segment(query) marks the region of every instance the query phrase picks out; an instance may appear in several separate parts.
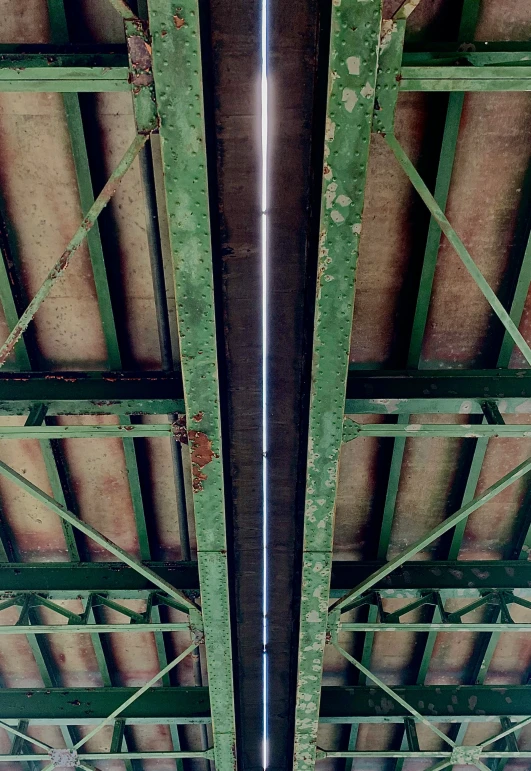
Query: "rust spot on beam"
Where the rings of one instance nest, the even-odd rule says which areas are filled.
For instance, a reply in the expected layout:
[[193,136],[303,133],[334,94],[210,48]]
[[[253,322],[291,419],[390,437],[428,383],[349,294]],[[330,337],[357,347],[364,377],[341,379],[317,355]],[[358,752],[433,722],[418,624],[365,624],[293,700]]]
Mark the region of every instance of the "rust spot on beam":
[[174,24],[176,28],[178,30],[182,28],[186,23],[184,19],[178,16],[180,15],[176,14],[173,18]]
[[217,456],[212,449],[212,442],[205,433],[195,430],[188,430],[188,436],[190,447],[193,480],[192,484],[194,492],[199,492],[203,490],[203,482],[208,478],[203,469]]

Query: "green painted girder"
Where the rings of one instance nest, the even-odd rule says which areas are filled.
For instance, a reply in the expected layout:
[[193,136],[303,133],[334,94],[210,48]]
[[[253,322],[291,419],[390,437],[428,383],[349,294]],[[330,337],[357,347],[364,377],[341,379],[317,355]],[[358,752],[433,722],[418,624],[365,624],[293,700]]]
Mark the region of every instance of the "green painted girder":
[[[531,562],[519,561],[468,561],[464,560],[446,561],[414,561],[406,562],[374,585],[375,590],[395,591],[398,595],[401,591],[422,590],[450,590],[465,592],[469,590],[502,588],[527,589],[531,586]],[[386,562],[382,560],[361,562],[333,561],[331,587],[333,593],[339,595],[341,589],[356,586],[384,566]]]
[[160,424],[130,424],[128,425],[106,425],[60,426],[47,425],[35,426],[0,426],[0,439],[5,440],[36,439],[40,440],[98,438],[114,438],[118,437],[123,439],[132,437],[141,438],[157,438],[181,436],[183,428],[179,426]]
[[[422,714],[431,719],[445,718],[447,722],[482,722],[491,718],[495,720],[501,716],[520,718],[531,714],[531,694],[528,686],[397,686],[393,689]],[[135,692],[135,688],[114,687],[110,688],[76,688],[0,689],[0,712],[4,720],[16,720],[22,715],[33,723],[82,725],[98,722]],[[383,722],[398,722],[409,713],[399,704],[391,701],[384,693],[374,686],[323,686],[319,718],[322,723]],[[196,723],[210,721],[209,689],[205,687],[183,687],[160,687],[151,689],[129,707],[123,715],[129,723]],[[511,702],[507,701],[509,687]]]
[[36,624],[21,624],[6,626],[0,625],[0,636],[14,636],[23,634],[31,637],[57,634],[66,635],[108,634],[113,633],[126,634],[144,632],[151,632],[159,634],[167,632],[190,632],[190,625],[186,623],[176,622],[159,623],[153,622],[143,622],[139,623],[122,623],[108,624],[102,623],[78,624],[66,623],[53,625],[49,624],[40,626]]
[[[186,750],[182,751],[152,752],[131,752],[124,748],[123,750],[115,752],[88,752],[79,754],[79,767],[87,769],[90,771],[93,767],[86,762],[99,761],[123,761],[127,768],[131,761],[156,760],[163,761],[174,760],[178,763],[185,759],[200,759],[209,760],[213,759],[213,750],[200,751]],[[29,761],[37,762],[41,761],[50,761],[50,755],[37,753],[32,755],[22,754],[15,759],[11,755],[6,755],[0,754],[0,762],[7,762],[11,763],[15,762],[26,763]],[[69,743],[68,747],[73,747],[73,743]]]
[[[345,409],[346,414],[408,414],[437,412],[451,414],[482,414],[481,402],[486,399],[496,400],[502,413],[520,412],[525,415],[531,413],[531,370],[488,370],[373,370],[351,368],[348,376]],[[0,415],[25,415],[36,402],[47,405],[48,415],[65,414],[164,414],[174,412],[184,413],[184,402],[181,376],[179,372],[13,372],[1,371],[0,376]]]
[[527,66],[484,66],[475,68],[468,66],[451,66],[440,67],[436,66],[424,67],[402,67],[399,85],[399,91],[436,92],[505,92],[510,91],[523,92],[531,90],[531,68]]
[[[56,45],[0,45],[0,79],[5,79],[12,70],[15,77],[18,70],[22,71],[29,70],[33,78],[50,77],[57,69],[63,77],[69,69],[91,71],[107,71],[97,77],[109,78],[108,72],[119,71],[121,76],[127,83],[128,77],[128,60],[126,46],[120,45],[84,46],[88,50],[76,51],[76,46],[64,41],[60,44],[58,40]],[[24,50],[16,52],[18,48]]]
[[354,301],[355,277],[360,237],[369,147],[374,106],[382,8],[380,0],[361,3],[353,0],[332,4],[329,82],[326,119],[319,251],[314,328],[304,524],[303,557],[295,721],[294,770],[311,771],[315,765],[321,680],[327,621],[327,612],[332,556],[333,527],[339,456],[341,446],[345,391]]
[[500,622],[492,623],[461,623],[441,622],[413,623],[399,622],[395,623],[381,622],[370,623],[366,622],[342,622],[339,629],[344,632],[392,632],[427,633],[433,632],[492,633],[498,635],[504,632],[519,633],[531,633],[531,623],[505,623]]
[[[528,686],[494,686],[413,685],[409,686],[394,686],[393,690],[424,716],[431,718],[445,718],[445,722],[459,722],[472,719],[481,722],[491,718],[497,719],[501,716],[526,717],[531,713],[531,693]],[[403,706],[391,699],[381,690],[373,686],[324,686],[322,690],[320,713],[320,721],[328,723],[375,722],[397,722],[396,718],[402,718],[409,715]]]
[[[360,437],[389,437],[408,438],[423,437],[472,438],[490,438],[495,437],[514,438],[531,437],[531,424],[507,424],[501,425],[479,424],[449,424],[409,423],[405,425],[401,424],[359,424],[347,417],[345,421],[343,439],[345,443]],[[0,428],[0,438],[2,435],[2,428]]]
[[531,412],[531,371],[495,369],[487,370],[378,370],[356,369],[351,367],[348,377],[345,407],[345,413],[350,415],[367,413],[396,415],[403,414],[424,414],[432,412],[447,414],[484,414],[481,405],[484,400],[495,401],[501,413],[520,412],[525,415]]
[[[54,599],[65,599],[81,596],[87,596],[91,592],[104,593],[108,596],[125,598],[146,597],[148,592],[153,590],[153,585],[147,578],[123,563],[112,562],[68,563],[38,562],[40,563],[0,563],[0,599],[5,599],[21,592],[33,592],[44,593]],[[152,562],[148,561],[143,564],[177,589],[186,590],[197,590],[199,586],[198,566],[196,562]]]
[[[79,563],[0,563],[0,600],[25,592],[36,592],[47,595],[52,599],[65,599],[88,596],[90,592],[105,593],[108,597],[128,599],[145,598],[154,586],[146,577],[124,564],[115,562]],[[414,561],[405,563],[376,584],[373,589],[384,591],[386,595],[409,596],[413,592],[439,590],[453,592],[455,596],[475,596],[478,590],[493,589],[511,589],[528,590],[531,585],[531,563],[523,560],[511,561]],[[334,561],[331,567],[331,597],[340,597],[385,565],[385,561]],[[177,589],[186,590],[197,590],[199,585],[197,562],[148,562],[144,565]]]
[[[25,689],[10,688],[0,690],[0,712],[3,720],[16,719],[23,715],[25,719],[47,724],[86,722],[97,722],[105,718],[136,692],[137,688],[114,687],[110,688],[61,688]],[[205,687],[156,687],[149,690],[127,708],[120,717],[152,722],[172,720],[179,723],[191,723],[206,722],[210,721],[209,689]]]
[[32,426],[0,426],[0,439],[5,440],[34,439],[43,440],[85,438],[114,438],[118,437],[123,439],[127,437],[158,438],[175,436],[175,432],[181,433],[183,428],[160,424],[131,424],[129,425],[112,425],[54,426],[50,425]]
[[[396,759],[403,762],[409,759],[426,760],[445,759],[435,766],[431,765],[425,771],[442,771],[446,768],[450,768],[454,764],[464,764],[483,769],[489,769],[490,767],[482,764],[481,767],[472,761],[472,756],[465,744],[462,748],[458,746],[454,753],[443,750],[392,750],[380,751],[376,750],[356,751],[332,751],[318,750],[318,758],[321,760],[326,758],[377,759],[383,760]],[[485,760],[500,759],[518,759],[522,760],[531,759],[531,751],[512,750],[508,751],[485,750],[477,754],[478,764],[481,759]],[[462,749],[462,755],[458,752]]]
[[174,277],[179,338],[194,499],[194,512],[208,676],[210,686],[215,763],[217,771],[233,771],[236,767],[236,739],[225,509],[214,296],[202,75],[200,40],[199,9],[197,0],[181,0],[177,10],[173,0],[158,0],[148,4],[155,86],[159,118],[165,194]]
[[[496,53],[497,44],[490,44],[494,50],[468,52],[448,51],[404,52],[399,87],[402,91],[525,91],[531,90],[531,69],[524,44],[515,43],[521,50]],[[43,53],[15,52],[16,46],[3,46],[0,52],[0,91],[61,92],[94,92],[129,91],[127,59],[122,53]],[[471,64],[463,66],[463,60]],[[485,44],[476,43],[476,48]]]
[[116,371],[84,372],[77,371],[53,372],[14,372],[0,371],[0,414],[11,415],[27,415],[35,402],[47,406],[47,415],[72,414],[159,414],[184,413],[184,399],[181,372],[152,372],[132,373]]
[[4,52],[0,51],[0,91],[69,92],[84,92],[129,91],[127,55],[112,53],[17,53],[7,52],[4,45]]

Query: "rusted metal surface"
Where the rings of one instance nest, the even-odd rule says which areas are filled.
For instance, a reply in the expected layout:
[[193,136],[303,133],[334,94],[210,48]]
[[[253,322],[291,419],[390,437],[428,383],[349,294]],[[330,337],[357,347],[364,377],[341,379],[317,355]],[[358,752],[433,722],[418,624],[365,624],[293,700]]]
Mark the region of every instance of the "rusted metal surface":
[[212,449],[212,442],[205,433],[192,429],[188,431],[193,480],[193,486],[194,492],[200,492],[203,488],[203,482],[207,480],[207,475],[204,470],[207,465],[212,462],[213,458],[219,457]]

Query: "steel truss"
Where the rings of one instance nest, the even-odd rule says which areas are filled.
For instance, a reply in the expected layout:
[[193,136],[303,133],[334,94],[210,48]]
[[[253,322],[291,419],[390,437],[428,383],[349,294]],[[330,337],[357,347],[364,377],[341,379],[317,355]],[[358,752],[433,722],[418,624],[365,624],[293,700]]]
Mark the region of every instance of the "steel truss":
[[[64,0],[48,0],[53,45],[47,51],[21,51],[20,46],[1,47],[0,91],[62,91],[84,219],[36,295],[21,313],[13,287],[18,285],[7,243],[1,245],[0,297],[11,334],[0,348],[0,368],[9,360],[20,371],[2,374],[1,414],[29,416],[17,434],[2,426],[1,438],[36,438],[40,441],[53,493],[51,497],[3,463],[0,473],[60,516],[71,560],[69,577],[63,568],[40,565],[55,572],[57,596],[41,583],[36,590],[5,593],[0,609],[19,608],[18,622],[2,626],[0,634],[26,634],[48,692],[62,683],[43,639],[48,634],[89,634],[95,648],[107,704],[121,692],[114,686],[113,665],[99,635],[103,632],[153,631],[161,669],[158,675],[140,689],[129,694],[79,742],[69,723],[61,729],[68,750],[55,750],[27,735],[27,709],[20,704],[15,726],[2,722],[2,727],[14,736],[11,754],[0,760],[18,760],[32,771],[39,760],[51,761],[46,770],[64,765],[91,769],[87,761],[122,758],[130,771],[132,762],[149,758],[172,758],[181,771],[183,758],[214,760],[218,771],[235,769],[235,732],[215,325],[197,1],[186,0],[179,6],[187,25],[177,33],[174,4],[165,1],[149,4],[149,23],[135,16],[122,0],[109,0],[123,18],[127,47],[122,53],[78,54],[69,49]],[[124,373],[97,218],[137,157],[143,173],[152,274],[161,273],[160,239],[154,228],[150,135],[158,130],[163,144],[164,179],[174,269],[182,364],[181,372]],[[85,239],[88,246],[107,348],[109,369],[108,373],[32,373],[32,353],[25,340],[25,331]],[[122,437],[141,554],[140,562],[82,521],[70,505],[72,494],[65,485],[58,439],[92,437]],[[170,437],[178,498],[180,536],[185,565],[151,567],[151,556],[134,437]],[[99,195],[94,197],[78,92],[128,90],[132,93],[136,133],[131,145]],[[169,720],[174,751],[166,753],[131,752],[125,728],[131,705],[157,682],[177,693],[180,713]],[[95,567],[82,564],[81,532],[120,559],[135,597],[145,599],[145,612],[133,612],[119,601],[134,595],[115,590],[112,577],[92,591],[76,571],[77,567],[86,578]],[[199,562],[191,564],[179,443],[189,444]],[[116,414],[118,426],[52,426],[49,415]],[[184,657],[192,654],[196,688],[170,689],[169,674]],[[202,727],[202,752],[181,751],[178,724],[197,721]],[[0,521],[0,556],[7,574],[16,577],[17,546]],[[77,753],[88,739],[112,722],[114,728],[110,753]],[[183,631],[193,642],[176,658],[169,661],[164,632]],[[164,367],[171,370],[171,353],[162,299],[156,298]],[[83,610],[76,614],[61,604],[75,574]],[[181,194],[186,177],[194,190],[194,205],[185,209],[195,222],[183,224]],[[167,425],[132,424],[131,414],[170,415]],[[198,645],[207,649],[209,689],[202,687]],[[159,609],[165,606],[185,613],[186,621],[162,622]],[[124,623],[104,624],[99,610],[106,607],[124,616]],[[64,623],[42,624],[38,612],[43,606],[56,612]],[[33,742],[46,754],[23,754]],[[209,747],[205,724],[211,722],[213,746]],[[139,7],[147,17],[147,5],[140,0]],[[193,116],[186,105],[193,100]],[[4,689],[0,696],[15,697]]]
[[[515,344],[531,365],[531,349],[518,328],[531,278],[531,245],[526,231],[517,259],[521,268],[507,309],[495,295],[444,214],[465,92],[482,89],[513,90],[516,80],[507,80],[500,68],[495,85],[487,69],[493,62],[510,61],[519,45],[505,44],[490,59],[484,44],[475,42],[464,55],[468,66],[456,66],[461,43],[473,40],[480,3],[465,0],[458,43],[404,49],[405,22],[419,2],[405,2],[393,19],[380,21],[381,3],[345,1],[333,5],[328,97],[314,337],[305,512],[294,761],[296,771],[311,771],[318,758],[345,758],[348,771],[356,758],[392,758],[397,771],[409,757],[440,759],[429,771],[436,771],[461,762],[485,770],[485,760],[494,759],[494,769],[501,771],[508,759],[527,755],[519,750],[516,738],[521,729],[531,723],[531,702],[523,685],[523,713],[510,716],[486,711],[476,719],[501,721],[502,730],[476,747],[461,746],[469,722],[461,709],[453,718],[442,710],[428,717],[414,689],[427,696],[424,682],[437,633],[447,631],[478,632],[472,685],[459,688],[481,687],[501,632],[529,631],[529,624],[514,625],[511,606],[531,607],[521,592],[466,583],[474,569],[465,562],[455,563],[468,516],[531,470],[529,459],[479,495],[475,492],[488,440],[498,436],[520,438],[531,436],[527,415],[531,404],[527,395],[530,370],[505,372]],[[355,271],[360,233],[370,132],[381,135],[431,214],[406,372],[349,370],[349,344],[353,312]],[[418,371],[441,233],[448,239],[505,330],[497,364],[500,369],[484,371]],[[422,436],[464,437],[475,445],[461,508],[392,561],[386,561],[406,439]],[[386,437],[394,444],[375,564],[356,568],[332,563],[335,500],[341,444],[364,436]],[[394,113],[399,90],[451,90],[434,195],[426,186],[394,135]],[[391,689],[370,671],[371,653],[375,631],[392,633],[405,631],[424,632],[425,644],[416,675],[417,685]],[[364,690],[393,704],[391,720],[401,720],[404,731],[400,751],[356,751],[358,726],[368,718],[360,704]],[[453,534],[448,557],[457,572],[451,594],[446,594],[449,562],[441,562],[443,587],[414,586],[416,570],[422,574],[427,564],[409,562],[418,552],[450,530]],[[333,645],[358,671],[358,685],[341,688],[321,688],[325,644]],[[347,749],[328,752],[317,747],[318,721],[352,724]],[[429,753],[420,749],[415,726],[420,721],[440,738],[444,749]],[[508,552],[507,559],[527,559],[531,524],[525,516],[524,529]],[[363,654],[360,662],[340,645],[339,633],[363,633]],[[452,414],[449,425],[408,422],[411,414]],[[449,613],[444,607],[449,595],[471,598],[459,612]],[[402,617],[421,607],[431,623],[406,623]],[[356,421],[357,414],[389,415],[378,425]],[[402,609],[386,613],[386,598],[404,597]],[[468,623],[467,613],[482,607],[482,623]],[[521,413],[521,424],[505,424],[503,414]],[[435,723],[453,723],[446,734]],[[369,720],[386,722],[381,710]],[[343,616],[354,609],[358,615],[354,621]],[[352,589],[344,591],[350,574]]]

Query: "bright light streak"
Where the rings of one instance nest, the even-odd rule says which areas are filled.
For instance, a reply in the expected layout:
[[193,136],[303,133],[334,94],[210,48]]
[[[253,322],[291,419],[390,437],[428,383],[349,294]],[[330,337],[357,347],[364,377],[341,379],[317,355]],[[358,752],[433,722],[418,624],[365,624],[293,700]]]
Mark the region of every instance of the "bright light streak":
[[268,727],[269,717],[269,701],[268,642],[268,500],[267,492],[268,480],[268,369],[267,365],[268,351],[268,203],[268,31],[268,0],[261,0],[261,261],[262,283],[262,431],[263,507],[262,555],[263,563],[262,600],[262,672],[263,680],[262,703],[263,716],[262,731],[262,765],[264,770],[268,767],[269,733]]

